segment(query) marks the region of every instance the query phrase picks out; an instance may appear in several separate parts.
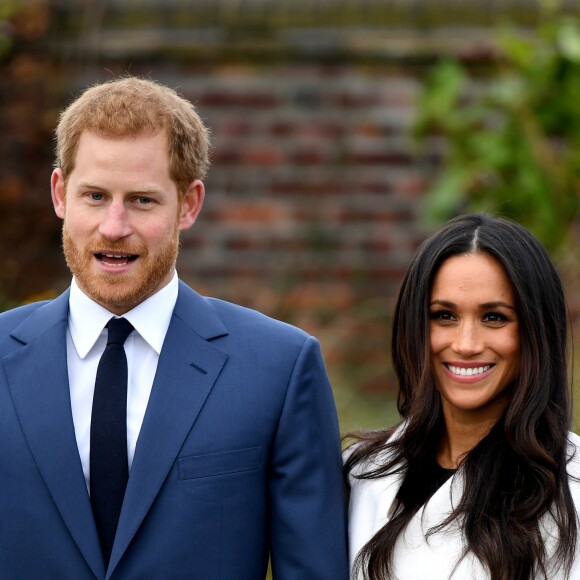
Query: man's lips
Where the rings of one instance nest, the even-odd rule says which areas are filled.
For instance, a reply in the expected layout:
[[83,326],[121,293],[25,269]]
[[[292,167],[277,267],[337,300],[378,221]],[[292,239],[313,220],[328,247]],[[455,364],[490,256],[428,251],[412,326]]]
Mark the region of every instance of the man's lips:
[[96,252],[94,255],[99,261],[108,266],[120,267],[125,266],[130,263],[134,261],[138,258],[137,254],[122,253],[116,252]]

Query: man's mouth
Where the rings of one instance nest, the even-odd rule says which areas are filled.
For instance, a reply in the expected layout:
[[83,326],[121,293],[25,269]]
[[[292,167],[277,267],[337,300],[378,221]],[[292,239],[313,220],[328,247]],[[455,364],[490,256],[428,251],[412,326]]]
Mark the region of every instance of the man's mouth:
[[133,254],[105,253],[95,253],[95,257],[100,261],[108,266],[122,267],[137,259],[138,255]]

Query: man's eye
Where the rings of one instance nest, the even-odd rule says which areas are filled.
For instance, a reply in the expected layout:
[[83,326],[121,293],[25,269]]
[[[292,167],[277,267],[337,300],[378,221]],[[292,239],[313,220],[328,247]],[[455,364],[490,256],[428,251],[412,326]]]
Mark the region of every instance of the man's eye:
[[138,203],[142,205],[146,205],[151,203],[151,199],[150,198],[141,196],[137,198]]
[[89,194],[90,198],[90,199],[94,201],[102,201],[103,197],[103,194],[101,193],[94,192]]

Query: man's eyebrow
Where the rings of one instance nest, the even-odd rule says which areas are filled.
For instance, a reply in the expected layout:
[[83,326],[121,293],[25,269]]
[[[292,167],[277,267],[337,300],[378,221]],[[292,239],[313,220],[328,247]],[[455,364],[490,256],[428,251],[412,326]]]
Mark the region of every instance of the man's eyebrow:
[[106,189],[102,186],[98,185],[94,183],[84,181],[80,181],[78,185],[79,188],[86,189],[97,189],[101,190]]
[[[131,194],[145,194],[150,195],[157,194],[161,191],[159,189],[153,186],[144,186],[125,192]],[[80,181],[78,184],[78,188],[81,189],[105,191],[108,189],[103,186],[98,184],[85,181]]]

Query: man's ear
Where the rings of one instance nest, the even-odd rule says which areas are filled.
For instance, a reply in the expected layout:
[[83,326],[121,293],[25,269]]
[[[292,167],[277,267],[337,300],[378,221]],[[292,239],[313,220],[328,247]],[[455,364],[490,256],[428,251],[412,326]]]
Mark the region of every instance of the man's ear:
[[185,230],[190,228],[195,222],[202,208],[205,195],[205,188],[203,184],[200,180],[194,180],[188,187],[182,199],[178,223],[179,230]]
[[65,183],[61,168],[57,168],[53,170],[51,177],[51,195],[54,209],[56,214],[59,218],[64,219],[65,213]]

